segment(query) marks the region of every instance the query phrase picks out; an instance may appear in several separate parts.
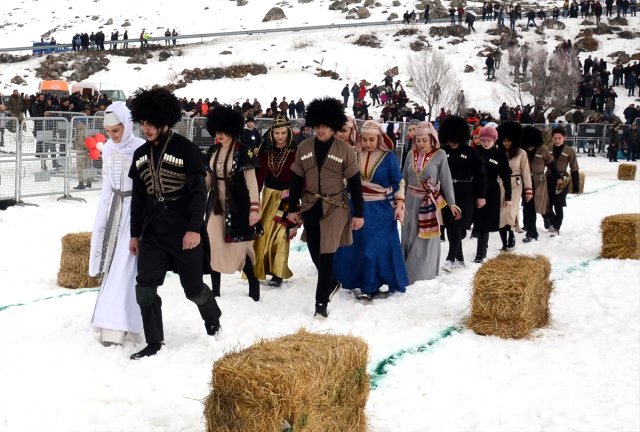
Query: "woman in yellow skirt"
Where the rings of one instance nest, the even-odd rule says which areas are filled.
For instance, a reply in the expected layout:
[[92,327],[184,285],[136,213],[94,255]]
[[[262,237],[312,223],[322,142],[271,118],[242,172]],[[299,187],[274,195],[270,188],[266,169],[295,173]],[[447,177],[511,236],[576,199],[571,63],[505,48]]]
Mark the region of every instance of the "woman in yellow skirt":
[[258,279],[266,279],[269,274],[273,278],[268,282],[269,286],[280,287],[284,279],[288,279],[294,276],[288,266],[290,239],[296,236],[297,226],[292,224],[287,218],[288,206],[288,192],[291,179],[291,166],[295,159],[296,147],[294,143],[294,135],[289,120],[279,115],[274,120],[258,153],[260,168],[257,172],[258,185],[262,195],[261,202],[261,221],[265,234],[254,242],[254,248],[256,259],[254,266],[254,273]]

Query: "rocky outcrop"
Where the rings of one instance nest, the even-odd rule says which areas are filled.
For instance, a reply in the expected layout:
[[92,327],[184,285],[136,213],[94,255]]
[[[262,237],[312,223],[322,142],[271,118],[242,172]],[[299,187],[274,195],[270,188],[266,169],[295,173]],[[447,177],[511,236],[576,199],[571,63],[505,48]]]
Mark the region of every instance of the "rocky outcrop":
[[286,18],[286,16],[281,8],[277,7],[273,7],[265,16],[262,21],[265,22],[274,21],[284,19]]

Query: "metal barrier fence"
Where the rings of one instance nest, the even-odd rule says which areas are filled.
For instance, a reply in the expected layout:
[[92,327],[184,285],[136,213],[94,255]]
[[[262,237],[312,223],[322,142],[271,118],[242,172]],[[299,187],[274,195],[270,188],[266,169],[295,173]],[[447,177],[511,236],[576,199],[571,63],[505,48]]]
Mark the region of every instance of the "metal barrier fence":
[[[0,200],[14,199],[19,203],[26,198],[47,195],[60,195],[59,199],[83,199],[71,197],[71,192],[76,193],[98,189],[101,185],[102,160],[90,160],[85,144],[85,138],[99,133],[105,134],[102,115],[86,116],[81,113],[62,113],[40,118],[27,118],[20,122],[14,117],[3,118],[0,151]],[[577,125],[564,124],[569,145],[576,145],[578,150],[586,147],[597,153],[604,153],[609,142],[612,125],[585,123]],[[186,137],[202,148],[212,145],[215,139],[206,131],[206,117],[185,117],[172,129]],[[407,138],[408,122],[389,122],[382,125],[383,130],[394,136],[396,141],[396,154],[400,160]],[[257,118],[256,127],[263,135],[274,120],[269,118]],[[291,119],[295,133],[304,126],[304,119]],[[548,124],[533,124],[536,128],[547,130],[555,125]],[[134,123],[134,135],[143,137],[141,128]],[[623,131],[631,125],[622,125]],[[85,187],[80,189],[75,188],[81,184]],[[359,127],[363,121],[357,120]]]

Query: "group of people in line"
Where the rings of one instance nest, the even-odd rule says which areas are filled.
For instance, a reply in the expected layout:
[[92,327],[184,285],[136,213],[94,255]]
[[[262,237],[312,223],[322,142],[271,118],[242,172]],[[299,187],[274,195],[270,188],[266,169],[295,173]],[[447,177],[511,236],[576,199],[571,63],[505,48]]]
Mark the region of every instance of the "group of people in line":
[[[332,98],[315,99],[306,107],[305,118],[314,135],[297,142],[288,118],[276,117],[259,147],[252,148],[243,142],[244,118],[227,105],[209,112],[206,127],[213,140],[204,157],[196,145],[171,129],[182,116],[177,98],[166,89],[138,90],[129,108],[122,102],[113,103],[105,113],[104,126],[110,138],[103,150],[103,183],[92,237],[90,275],[102,275],[102,284],[92,320],[104,345],[122,344],[127,334],[144,333],[148,345],[130,356],[134,359],[155,355],[165,343],[160,299],[157,292],[169,270],[177,272],[186,297],[196,304],[208,335],[215,335],[221,329],[221,312],[215,297],[222,295],[221,275],[241,271],[247,279],[249,298],[260,301],[262,280],[276,289],[293,276],[288,260],[291,241],[303,226],[302,236],[317,272],[314,317],[329,317],[328,304],[340,288],[351,290],[361,302],[405,291],[409,285],[466,266],[461,243],[471,226],[477,241],[476,264],[487,258],[489,233],[499,231],[505,253],[515,248],[514,230],[522,223],[526,231],[524,242],[537,240],[536,214],[542,214],[551,236],[559,235],[568,188],[568,178],[572,178],[574,191],[578,184],[578,167],[574,150],[564,144],[564,129],[553,129],[553,148],[545,147],[539,130],[513,122],[481,126],[472,133],[465,119],[453,115],[442,120],[437,131],[429,121],[411,121],[405,161],[397,161],[393,142],[376,121],[368,120],[358,127],[353,118],[345,116],[343,102]],[[441,268],[441,235],[446,230],[450,249]],[[147,141],[133,137],[133,121],[140,124]],[[521,197],[524,201],[524,219],[518,217]],[[210,274],[211,288],[204,281],[204,274]]]

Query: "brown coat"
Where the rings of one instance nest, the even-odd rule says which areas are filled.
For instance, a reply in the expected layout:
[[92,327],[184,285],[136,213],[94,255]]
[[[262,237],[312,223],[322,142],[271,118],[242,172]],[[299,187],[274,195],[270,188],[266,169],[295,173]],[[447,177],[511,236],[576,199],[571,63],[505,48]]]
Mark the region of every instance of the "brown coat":
[[[562,152],[556,160],[556,166],[559,174],[561,175],[568,174],[567,169],[568,167],[571,172],[579,170],[575,150],[571,147],[564,145]],[[553,146],[551,152],[553,151]]]
[[545,173],[546,166],[552,162],[553,158],[548,148],[544,145],[540,145],[536,149],[534,156],[530,162],[530,166],[532,178],[532,182],[534,187],[534,199],[536,212],[543,215],[548,212],[549,203],[546,178]]
[[[511,169],[511,179],[512,197],[511,201],[512,205],[508,207],[501,206],[500,219],[500,228],[508,225],[514,227],[518,226],[518,215],[523,191],[532,190],[532,180],[527,155],[524,150],[518,149],[517,155],[509,160],[509,165]],[[504,192],[502,189],[501,196],[501,204],[504,204]]]
[[346,203],[346,207],[331,204],[323,200],[322,204],[323,216],[320,222],[321,241],[320,248],[320,254],[333,253],[341,246],[346,246],[352,244],[351,217],[346,195],[344,180],[356,175],[359,171],[359,165],[356,159],[356,155],[351,146],[335,138],[321,168],[317,166],[314,150],[315,136],[301,142],[298,147],[294,161],[291,167],[292,172],[305,179],[305,188],[302,196],[300,209],[301,213],[310,210],[315,204],[318,199],[314,194],[319,193],[329,196],[333,200]]

